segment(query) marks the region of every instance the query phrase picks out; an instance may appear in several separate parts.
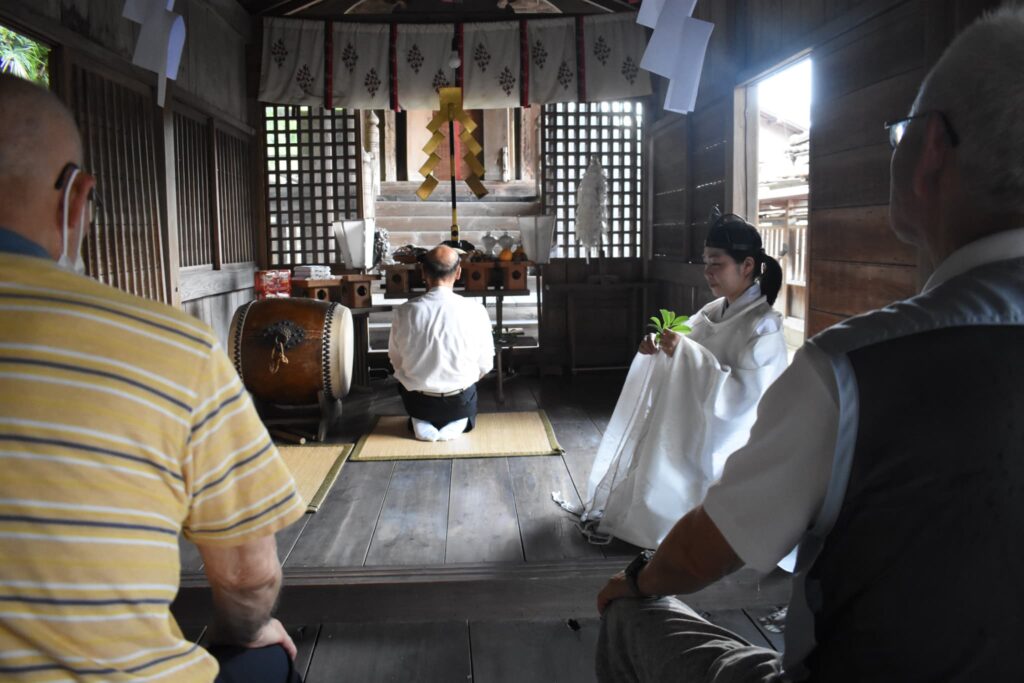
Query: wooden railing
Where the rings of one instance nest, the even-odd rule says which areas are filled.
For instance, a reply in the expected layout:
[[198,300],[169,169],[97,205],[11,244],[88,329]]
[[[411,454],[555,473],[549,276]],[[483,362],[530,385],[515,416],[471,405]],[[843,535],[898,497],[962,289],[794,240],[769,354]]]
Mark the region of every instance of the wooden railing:
[[807,194],[775,199],[764,199],[759,202],[758,219],[766,253],[780,261],[785,274],[786,285],[806,286],[806,234],[808,222]]

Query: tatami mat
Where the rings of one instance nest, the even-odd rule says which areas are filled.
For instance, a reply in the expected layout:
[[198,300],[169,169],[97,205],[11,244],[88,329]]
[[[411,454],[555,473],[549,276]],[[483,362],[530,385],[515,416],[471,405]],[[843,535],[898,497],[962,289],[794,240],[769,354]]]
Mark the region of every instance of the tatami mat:
[[453,440],[444,442],[425,442],[416,440],[408,429],[408,416],[380,416],[371,433],[361,438],[351,456],[351,460],[405,460],[550,455],[562,454],[563,450],[559,445],[550,422],[543,410],[520,412],[484,413],[478,414],[476,428]]
[[299,493],[307,504],[307,512],[316,512],[336,480],[349,453],[352,449],[351,443],[330,445],[296,446],[277,446],[296,482]]

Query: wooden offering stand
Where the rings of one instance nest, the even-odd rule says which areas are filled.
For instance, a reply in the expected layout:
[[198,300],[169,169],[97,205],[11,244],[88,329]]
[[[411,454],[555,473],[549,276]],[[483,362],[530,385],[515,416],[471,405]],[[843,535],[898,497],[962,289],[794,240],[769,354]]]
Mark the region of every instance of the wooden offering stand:
[[498,261],[497,265],[501,273],[501,288],[512,291],[519,290],[525,290],[527,287],[527,271],[530,263],[526,261]]
[[341,285],[340,296],[341,303],[347,307],[357,309],[372,307],[372,283],[380,277],[376,275],[350,274],[352,275],[340,275]]
[[292,279],[292,286],[294,296],[311,298],[321,301],[335,301],[351,309],[357,309],[368,308],[372,306],[372,281],[379,279],[378,275],[350,274],[346,274],[322,279]]
[[[527,280],[528,268],[533,263],[526,261],[488,261],[475,262],[467,261],[462,262],[462,277],[455,283],[456,291],[462,290],[467,292],[500,294],[506,292],[522,292],[527,290]],[[419,264],[395,264],[383,266],[385,277],[385,298],[407,298],[411,295],[422,294],[425,286]]]

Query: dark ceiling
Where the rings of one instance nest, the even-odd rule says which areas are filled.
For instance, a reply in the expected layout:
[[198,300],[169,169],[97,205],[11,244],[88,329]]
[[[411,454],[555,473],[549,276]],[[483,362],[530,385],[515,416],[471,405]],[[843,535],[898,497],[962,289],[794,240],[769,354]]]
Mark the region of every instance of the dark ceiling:
[[635,11],[639,6],[639,0],[634,4],[626,0],[354,0],[237,0],[252,15],[283,16],[312,19],[386,20],[391,21],[430,22],[512,20],[532,16],[559,14],[571,15],[599,14],[608,12]]

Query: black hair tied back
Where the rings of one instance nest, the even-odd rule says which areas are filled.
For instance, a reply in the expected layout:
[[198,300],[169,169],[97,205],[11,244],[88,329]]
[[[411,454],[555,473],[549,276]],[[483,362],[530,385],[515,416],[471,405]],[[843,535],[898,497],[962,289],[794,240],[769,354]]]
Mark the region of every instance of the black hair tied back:
[[769,305],[773,305],[782,286],[782,269],[778,261],[765,253],[761,237],[756,228],[736,214],[721,214],[717,206],[712,211],[711,218],[712,224],[705,242],[705,246],[724,250],[738,263],[742,263],[748,256],[755,260],[755,280],[759,282],[760,288]]
[[759,282],[762,293],[766,298],[768,304],[773,305],[781,288],[783,275],[780,263],[775,259],[765,253],[763,249],[760,252],[759,257],[755,258],[755,271],[760,271]]

